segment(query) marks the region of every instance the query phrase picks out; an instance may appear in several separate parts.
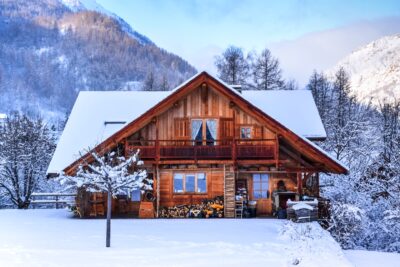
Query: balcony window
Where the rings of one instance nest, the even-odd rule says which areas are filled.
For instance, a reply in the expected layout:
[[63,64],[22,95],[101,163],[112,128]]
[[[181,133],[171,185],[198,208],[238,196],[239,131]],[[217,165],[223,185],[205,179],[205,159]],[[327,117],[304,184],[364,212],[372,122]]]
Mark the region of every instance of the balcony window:
[[193,143],[196,145],[202,145],[203,135],[203,121],[201,120],[196,119],[191,121],[191,139],[196,141]]
[[191,122],[191,139],[194,140],[194,145],[202,145],[205,143],[202,141],[206,140],[205,144],[208,145],[214,145],[216,144],[217,134],[217,120],[215,119],[193,119]]
[[207,191],[206,173],[175,173],[174,176],[174,193],[206,193]]

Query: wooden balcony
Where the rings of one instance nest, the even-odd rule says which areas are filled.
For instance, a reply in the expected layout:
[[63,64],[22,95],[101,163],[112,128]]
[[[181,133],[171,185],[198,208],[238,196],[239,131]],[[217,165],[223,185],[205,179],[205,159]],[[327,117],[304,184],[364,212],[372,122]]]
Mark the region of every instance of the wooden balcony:
[[265,160],[272,160],[276,159],[277,145],[274,139],[251,139],[249,140],[217,140],[213,141],[207,140],[200,141],[188,140],[151,140],[129,141],[125,142],[125,151],[126,155],[130,155],[140,149],[140,158],[143,160],[161,160],[159,161],[168,160],[248,160],[254,159]]

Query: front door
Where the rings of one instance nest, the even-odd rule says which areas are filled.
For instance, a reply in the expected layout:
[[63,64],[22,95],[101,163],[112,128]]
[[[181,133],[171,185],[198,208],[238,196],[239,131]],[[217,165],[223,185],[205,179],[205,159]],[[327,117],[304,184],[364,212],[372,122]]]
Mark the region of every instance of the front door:
[[256,207],[257,211],[257,216],[265,216],[270,214],[271,213],[269,187],[269,175],[267,174],[258,174],[258,173],[252,175],[253,182],[252,187],[252,199],[258,202]]

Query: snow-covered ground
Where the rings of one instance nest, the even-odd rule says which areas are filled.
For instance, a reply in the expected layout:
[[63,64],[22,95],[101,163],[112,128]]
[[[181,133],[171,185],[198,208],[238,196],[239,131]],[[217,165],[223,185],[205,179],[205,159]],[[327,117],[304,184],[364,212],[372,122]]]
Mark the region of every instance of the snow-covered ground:
[[[64,210],[0,210],[0,266],[12,267],[17,266],[41,267],[52,266],[207,266],[311,266],[354,266],[349,262],[337,243],[317,223],[295,224],[284,220],[262,219],[235,220],[231,219],[207,219],[150,220],[118,219],[112,220],[112,248],[105,248],[105,219],[72,219],[70,213]],[[360,258],[357,251],[345,253],[352,259],[359,263]],[[369,264],[375,256],[371,256]],[[382,266],[379,264],[367,266]],[[366,266],[361,262],[359,266]]]
[[400,253],[389,253],[372,251],[354,250],[345,250],[345,254],[350,261],[354,264],[354,267],[378,267],[382,266],[389,267],[400,267]]

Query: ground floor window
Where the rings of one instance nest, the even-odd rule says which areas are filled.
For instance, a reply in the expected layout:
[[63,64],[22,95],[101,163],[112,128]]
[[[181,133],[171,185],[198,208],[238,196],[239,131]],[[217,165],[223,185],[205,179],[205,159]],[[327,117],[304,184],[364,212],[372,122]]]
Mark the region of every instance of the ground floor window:
[[140,201],[141,199],[141,190],[139,189],[134,189],[136,190],[132,190],[131,193],[131,201]]
[[269,175],[267,174],[253,174],[253,199],[257,199],[268,198],[269,196]]
[[205,175],[205,173],[198,172],[200,173],[175,173],[174,176],[174,184],[173,182],[174,189],[174,193],[206,193],[207,189],[206,173]]

